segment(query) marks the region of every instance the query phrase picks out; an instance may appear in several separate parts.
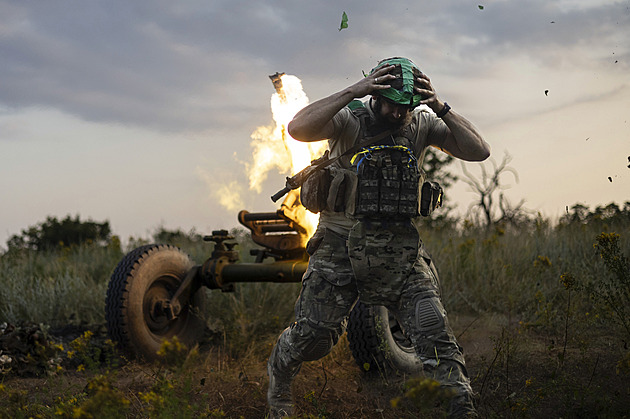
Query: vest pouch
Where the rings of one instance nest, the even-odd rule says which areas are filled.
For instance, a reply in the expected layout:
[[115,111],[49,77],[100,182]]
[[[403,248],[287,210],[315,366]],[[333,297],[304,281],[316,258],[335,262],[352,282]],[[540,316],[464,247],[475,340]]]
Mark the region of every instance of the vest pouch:
[[357,199],[358,181],[358,177],[355,171],[351,170],[345,170],[346,188],[346,192],[345,215],[350,218],[354,218],[354,216],[356,209]]
[[417,216],[419,212],[420,196],[420,189],[422,174],[419,170],[415,170],[406,167],[402,171],[402,177],[400,191],[399,214],[403,216],[413,217]]
[[355,213],[368,216],[373,216],[378,215],[379,211],[378,201],[379,197],[379,183],[378,179],[358,179],[358,190],[357,203]]
[[430,215],[436,208],[442,205],[442,201],[443,191],[441,187],[438,183],[429,181],[425,181],[422,186],[421,192],[420,207],[420,214],[425,217]]
[[379,182],[380,172],[378,169],[375,161],[370,158],[357,166],[357,185],[355,214],[370,216],[378,215],[379,193]]
[[403,216],[414,217],[418,215],[419,203],[419,181],[401,181],[401,185],[399,207],[399,214]]
[[305,208],[311,212],[316,214],[326,209],[327,201],[331,180],[331,176],[329,168],[324,168],[318,170],[305,180],[300,191],[300,201]]
[[346,214],[354,212],[355,203],[357,178],[355,173],[350,170],[332,166],[330,169],[331,180],[328,195],[326,209],[335,212],[345,212]]
[[385,179],[381,179],[380,182],[381,183],[379,201],[379,211],[382,216],[387,216],[389,215],[394,216],[399,215],[400,188],[401,182],[397,180]]
[[358,178],[358,183],[355,216],[377,217],[410,218],[418,215],[419,203],[419,185],[421,174],[417,166],[417,162],[409,147],[396,145],[392,146],[384,145],[377,145],[363,150],[355,155],[352,162],[355,166]]

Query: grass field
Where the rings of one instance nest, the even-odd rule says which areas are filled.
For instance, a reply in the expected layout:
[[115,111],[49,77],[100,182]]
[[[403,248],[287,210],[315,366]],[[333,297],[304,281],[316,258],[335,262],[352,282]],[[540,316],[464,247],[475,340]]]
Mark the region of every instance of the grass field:
[[[478,408],[482,417],[626,417],[630,415],[630,271],[630,216],[626,210],[613,213],[569,214],[556,225],[538,216],[516,225],[475,226],[463,222],[462,226],[427,229],[422,238],[436,261],[442,280],[444,303],[458,338],[465,348],[473,388],[479,395]],[[84,245],[39,252],[30,251],[6,252],[0,259],[0,315],[2,352],[0,356],[0,417],[265,417],[266,359],[279,332],[291,322],[299,284],[237,284],[234,293],[209,292],[209,320],[214,333],[213,344],[188,354],[176,340],[163,345],[164,358],[178,360],[166,366],[140,364],[120,358],[104,330],[104,300],[110,273],[125,253],[147,240],[132,240],[124,250],[115,237],[107,246]],[[441,417],[441,410],[434,410],[435,391],[412,379],[407,383],[366,377],[355,365],[344,338],[327,358],[305,365],[295,384],[298,412],[302,417],[417,417],[420,410],[428,417]],[[209,256],[213,247],[192,234],[171,236],[169,240],[187,252],[199,264]],[[248,255],[251,242],[241,230],[238,235],[243,255]]]

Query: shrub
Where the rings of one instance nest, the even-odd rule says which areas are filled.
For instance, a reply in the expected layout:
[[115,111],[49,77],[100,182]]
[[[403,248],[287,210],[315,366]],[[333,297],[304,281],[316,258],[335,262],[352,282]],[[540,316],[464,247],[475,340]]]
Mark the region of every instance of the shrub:
[[47,217],[45,221],[23,230],[21,234],[11,236],[7,243],[9,251],[24,249],[36,250],[38,251],[83,244],[84,243],[97,243],[103,245],[107,244],[111,237],[111,231],[108,220],[102,223],[98,223],[93,221],[81,221],[78,214],[74,219],[69,215],[60,221],[55,217]]

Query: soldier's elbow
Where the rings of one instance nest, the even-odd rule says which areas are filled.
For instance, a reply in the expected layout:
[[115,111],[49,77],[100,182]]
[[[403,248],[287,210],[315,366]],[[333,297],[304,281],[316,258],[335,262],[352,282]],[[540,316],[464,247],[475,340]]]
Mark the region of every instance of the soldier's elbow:
[[292,138],[298,141],[306,141],[304,134],[304,131],[298,121],[297,123],[295,119],[290,122],[289,123],[287,127],[287,131]]
[[479,157],[478,161],[483,161],[489,158],[491,153],[489,145],[485,144],[485,145],[479,153]]
[[318,141],[324,138],[314,128],[306,124],[301,123],[298,119],[294,119],[287,125],[287,131],[292,138],[298,141],[303,142],[307,142]]
[[490,157],[491,153],[491,150],[489,144],[485,143],[485,140],[484,142],[484,146],[482,156],[482,161],[485,160]]

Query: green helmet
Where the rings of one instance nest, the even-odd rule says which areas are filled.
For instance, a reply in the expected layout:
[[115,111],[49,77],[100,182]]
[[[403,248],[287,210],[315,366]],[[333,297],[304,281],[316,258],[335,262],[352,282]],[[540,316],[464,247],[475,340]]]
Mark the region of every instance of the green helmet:
[[[416,65],[409,59],[401,57],[394,57],[382,60],[369,72],[372,74],[385,65],[395,65],[394,69],[389,74],[395,75],[397,79],[390,81],[391,88],[376,91],[375,93],[397,104],[404,105],[408,105],[412,107],[418,106],[422,98],[420,94],[414,94],[414,85],[415,81],[422,73]],[[419,88],[420,86],[416,83]]]

